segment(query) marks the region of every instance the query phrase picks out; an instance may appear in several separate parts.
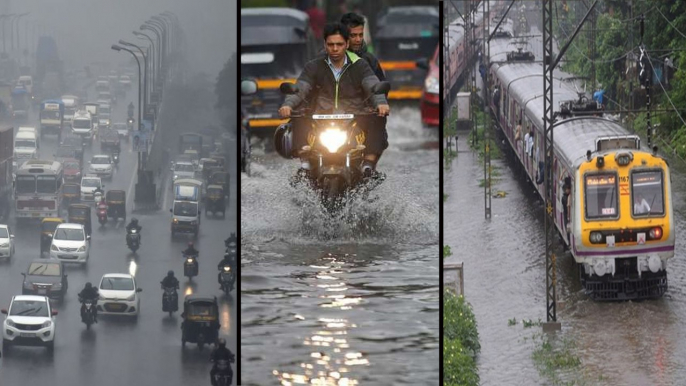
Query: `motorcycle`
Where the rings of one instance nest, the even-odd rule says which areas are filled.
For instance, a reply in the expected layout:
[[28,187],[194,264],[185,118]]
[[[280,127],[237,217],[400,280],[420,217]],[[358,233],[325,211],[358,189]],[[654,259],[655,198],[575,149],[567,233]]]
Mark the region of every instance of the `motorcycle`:
[[231,266],[224,266],[220,272],[220,282],[222,289],[228,297],[231,290],[233,290],[234,277],[234,273]]
[[118,152],[114,152],[112,155],[113,161],[115,165],[118,165],[119,161],[119,154]]
[[228,360],[219,360],[216,365],[217,371],[215,375],[216,386],[227,386],[231,385],[232,381],[232,371]]
[[173,312],[178,311],[178,294],[175,287],[163,287],[164,292],[163,295],[163,312],[169,312],[169,316],[171,317]]
[[130,117],[127,121],[127,127],[130,134],[133,130],[134,119]]
[[[341,114],[308,114],[294,111],[291,115],[292,119],[307,119],[312,121],[310,134],[315,138],[314,143],[304,148],[300,155],[301,158],[307,158],[312,168],[307,178],[309,183],[320,195],[320,199],[324,207],[331,213],[335,212],[343,206],[346,195],[356,192],[360,188],[365,188],[369,191],[382,182],[385,177],[381,174],[372,181],[365,180],[361,169],[365,151],[365,135],[359,124],[363,121],[372,122],[376,112],[361,112]],[[290,124],[278,126],[274,139],[276,149],[282,157],[290,159],[293,155],[290,148]],[[373,94],[384,94],[390,90],[390,83],[383,81],[372,87]],[[298,92],[298,87],[291,83],[282,83],[280,89],[283,94],[294,94]]]
[[186,276],[190,279],[198,274],[199,265],[197,260],[197,256],[191,255],[184,255],[185,262],[184,263],[184,276]]
[[98,220],[101,225],[105,225],[106,224],[108,220],[107,211],[107,206],[104,206],[98,205],[97,210],[97,214]]
[[127,245],[132,252],[135,253],[139,247],[140,245],[140,234],[139,234],[137,229],[134,228],[127,231],[127,238],[126,236]]
[[83,303],[85,309],[82,318],[82,322],[86,324],[88,331],[91,325],[95,322],[95,307],[94,303],[92,299],[84,299],[80,298],[79,300]]

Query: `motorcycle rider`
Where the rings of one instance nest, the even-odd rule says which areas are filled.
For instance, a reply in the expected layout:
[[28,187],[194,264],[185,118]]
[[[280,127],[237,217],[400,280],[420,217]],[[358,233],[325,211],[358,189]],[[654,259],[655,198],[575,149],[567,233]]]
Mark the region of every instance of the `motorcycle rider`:
[[126,227],[127,232],[129,232],[133,229],[137,229],[136,230],[139,235],[142,228],[143,227],[138,224],[138,219],[134,217],[135,218],[132,218],[130,222]]
[[179,289],[179,283],[178,279],[174,276],[174,272],[173,270],[169,270],[166,277],[165,276],[161,282],[161,284],[163,289],[168,287],[172,287],[176,289]]
[[[378,59],[369,51],[364,39],[365,18],[358,14],[350,12],[342,16],[340,22],[348,27],[350,32],[350,46],[349,50],[366,60],[372,70],[380,81],[386,81],[385,74],[379,63]],[[387,137],[386,122],[384,118],[383,127],[383,132],[379,137],[383,139],[381,146],[374,149],[374,153],[368,150],[365,153],[365,158],[368,162],[367,168],[371,170],[364,171],[368,174],[375,170],[375,166],[378,162],[383,152],[388,146]],[[363,129],[367,138],[376,139],[373,132],[370,137],[369,130],[374,131],[381,130],[381,127],[371,127],[364,125]]]
[[107,212],[108,206],[106,202],[105,197],[101,197],[101,199],[97,204],[97,209],[98,215],[102,209],[106,214]]
[[128,118],[133,118],[134,114],[134,107],[133,102],[130,102],[128,106]]
[[96,305],[99,298],[99,293],[97,288],[93,287],[91,283],[87,282],[84,288],[78,295],[79,300],[82,304],[81,308],[81,312],[82,322],[85,318],[85,302],[88,298],[93,301],[93,305],[92,310],[93,310],[94,322],[98,324],[97,315],[97,309]]
[[227,249],[234,248],[235,250],[236,246],[237,238],[235,233],[231,233],[229,237],[225,240],[225,246]]
[[226,348],[226,341],[223,337],[217,340],[217,346],[211,354],[210,361],[214,363],[213,367],[210,373],[211,381],[213,386],[216,386],[216,382],[215,377],[218,371],[217,366],[217,361],[225,360],[229,362],[229,365],[227,369],[227,373],[229,374],[229,384],[231,384],[233,374],[232,369],[230,363],[233,363],[235,360],[234,354],[230,350]]
[[[317,112],[334,110],[355,112],[363,110],[366,105],[365,99],[368,98],[377,109],[380,117],[388,115],[390,108],[384,95],[372,94],[371,88],[380,81],[366,62],[353,52],[347,51],[349,47],[349,30],[344,24],[334,23],[326,26],[324,30],[324,39],[326,56],[316,58],[306,64],[296,83],[299,90],[297,94],[287,95],[278,112],[282,118],[289,118],[293,109],[308,101]],[[301,119],[293,122],[293,143],[294,155],[301,156],[301,167],[297,174],[308,176],[310,169],[309,160],[304,156],[303,147],[307,145],[307,137],[309,133],[309,123]],[[384,130],[377,129],[382,126],[375,120],[370,119],[360,127],[371,126],[366,134],[367,138],[365,142],[366,152],[370,154],[378,154],[387,147]],[[370,175],[375,166],[374,162],[378,157],[365,157],[362,168],[365,175]],[[308,99],[316,95],[316,100]]]
[[222,289],[221,282],[221,275],[225,266],[229,266],[233,272],[232,279],[230,285],[232,289],[234,285],[236,278],[236,258],[235,260],[236,254],[236,249],[230,249],[224,254],[224,258],[219,262],[218,267],[219,272],[218,275],[218,281],[220,285],[220,289]]
[[199,255],[199,251],[194,248],[194,245],[193,241],[189,241],[188,244],[187,249],[183,251],[182,252],[184,256],[193,256],[197,258]]

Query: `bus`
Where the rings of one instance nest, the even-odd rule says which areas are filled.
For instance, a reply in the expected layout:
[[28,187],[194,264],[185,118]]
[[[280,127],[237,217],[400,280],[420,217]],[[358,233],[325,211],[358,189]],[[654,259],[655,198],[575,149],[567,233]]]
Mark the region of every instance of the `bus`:
[[16,175],[14,193],[16,218],[36,218],[59,217],[62,197],[61,192],[63,177],[63,167],[61,163],[56,161],[40,160],[28,160],[18,168]]
[[179,135],[178,153],[183,154],[187,150],[196,150],[200,154],[202,150],[203,144],[203,137],[201,134],[193,133],[184,133]]

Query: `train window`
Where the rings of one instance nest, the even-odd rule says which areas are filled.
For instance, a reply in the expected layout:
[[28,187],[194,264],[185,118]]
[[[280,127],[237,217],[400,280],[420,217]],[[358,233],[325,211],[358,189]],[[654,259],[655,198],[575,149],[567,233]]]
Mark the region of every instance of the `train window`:
[[617,218],[619,213],[618,208],[618,198],[617,179],[615,173],[605,173],[601,174],[585,175],[585,208],[586,218],[590,219],[613,218]]
[[631,174],[632,212],[633,216],[645,216],[658,215],[662,216],[665,213],[663,200],[664,194],[662,176],[662,171],[656,170],[652,171],[647,171],[635,172]]

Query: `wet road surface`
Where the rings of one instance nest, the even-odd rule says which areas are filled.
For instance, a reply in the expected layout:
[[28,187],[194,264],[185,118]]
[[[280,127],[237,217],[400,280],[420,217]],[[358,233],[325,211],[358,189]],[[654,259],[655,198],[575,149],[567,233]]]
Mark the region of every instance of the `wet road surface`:
[[241,243],[242,381],[247,385],[285,384],[318,382],[324,385],[347,384],[437,384],[439,379],[438,282],[438,188],[439,158],[437,150],[429,150],[437,140],[436,133],[421,129],[419,111],[413,106],[393,105],[388,125],[390,147],[381,158],[378,169],[388,174],[386,181],[373,192],[379,198],[372,202],[355,201],[347,216],[332,218],[321,213],[312,196],[289,187],[288,178],[298,167],[298,162],[283,160],[274,154],[258,155],[252,166],[253,177],[241,176]]

